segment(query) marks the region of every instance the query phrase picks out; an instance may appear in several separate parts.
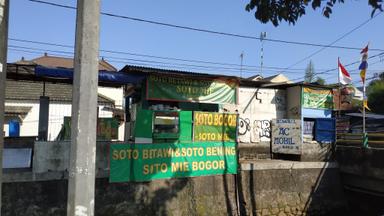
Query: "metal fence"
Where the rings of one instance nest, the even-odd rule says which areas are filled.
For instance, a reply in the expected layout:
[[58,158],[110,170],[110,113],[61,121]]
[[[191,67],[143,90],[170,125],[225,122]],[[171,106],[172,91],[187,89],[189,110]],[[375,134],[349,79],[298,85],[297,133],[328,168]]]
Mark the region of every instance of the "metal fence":
[[[337,135],[337,139],[336,144],[339,146],[349,146],[360,147],[364,147],[363,143],[364,135],[363,133],[338,133]],[[384,133],[369,133],[367,134],[368,138],[368,143],[367,147],[376,148],[384,148]]]

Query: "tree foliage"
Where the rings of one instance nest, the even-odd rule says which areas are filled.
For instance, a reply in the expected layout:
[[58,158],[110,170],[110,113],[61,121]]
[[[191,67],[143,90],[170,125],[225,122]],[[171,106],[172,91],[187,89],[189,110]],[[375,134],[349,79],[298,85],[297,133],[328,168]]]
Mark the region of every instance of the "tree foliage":
[[307,83],[312,83],[314,81],[315,77],[315,72],[314,65],[312,61],[310,61],[305,70],[304,82]]
[[384,72],[382,72],[379,77],[380,77],[380,79],[372,81],[369,85],[367,89],[368,101],[368,105],[372,110],[375,113],[379,113],[384,114],[384,105],[383,107],[384,101]]
[[320,85],[325,85],[326,83],[325,79],[324,79],[321,77],[317,76],[316,81],[315,82]]
[[[282,21],[288,22],[290,24],[295,24],[298,19],[306,13],[306,8],[311,7],[314,11],[318,8],[322,8],[322,12],[325,17],[329,18],[332,12],[333,5],[340,3],[344,3],[344,0],[250,0],[245,9],[249,12],[251,11],[255,11],[255,18],[264,23],[271,22],[274,26],[278,26]],[[382,0],[368,0],[368,4],[372,7],[372,11],[371,16],[373,16],[377,10],[382,11]]]

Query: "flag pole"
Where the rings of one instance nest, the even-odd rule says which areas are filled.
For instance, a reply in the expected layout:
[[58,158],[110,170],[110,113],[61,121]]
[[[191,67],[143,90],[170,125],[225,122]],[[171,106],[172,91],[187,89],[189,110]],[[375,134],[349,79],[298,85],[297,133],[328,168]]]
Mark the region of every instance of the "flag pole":
[[341,87],[340,76],[339,65],[340,61],[338,56],[338,67],[337,65],[338,70],[337,71],[338,77],[339,93],[339,117],[341,117]]
[[241,62],[240,69],[240,77],[242,78],[243,63],[243,59],[244,53],[243,51],[240,55]]
[[365,79],[363,82],[363,146],[366,147],[367,147],[366,138],[367,140],[366,127],[366,111],[365,106],[366,96],[366,92]]
[[365,119],[366,115],[365,112],[365,108],[366,94],[366,90],[365,81],[364,79],[363,86],[363,134],[365,134],[366,130],[365,123],[366,125]]
[[363,85],[363,148],[367,148],[368,146],[368,137],[366,131],[366,105],[367,102],[366,97],[366,74],[368,66],[367,60],[368,58],[368,50],[369,42],[368,44],[361,52],[362,55],[361,64],[359,67],[360,71],[361,69],[360,75],[362,79]]
[[[339,105],[338,118],[341,119],[341,90],[340,73],[340,61],[338,56],[337,74],[338,80],[339,99]],[[337,119],[336,117],[335,124],[335,139],[336,143],[335,141],[334,145],[332,149],[332,152],[335,153],[336,146],[337,142],[337,133],[338,135],[337,126]]]

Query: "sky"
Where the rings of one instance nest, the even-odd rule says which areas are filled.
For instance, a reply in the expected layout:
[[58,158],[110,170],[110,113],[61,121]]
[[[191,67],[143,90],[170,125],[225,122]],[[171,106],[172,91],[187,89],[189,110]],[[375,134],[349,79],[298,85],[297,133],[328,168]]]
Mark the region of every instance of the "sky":
[[[305,70],[310,60],[314,63],[315,72],[329,83],[337,83],[337,62],[338,56],[344,65],[360,60],[360,50],[326,48],[320,51],[321,47],[306,46],[233,37],[164,26],[101,15],[100,20],[100,50],[100,56],[119,69],[128,64],[149,67],[196,72],[249,77],[260,73],[265,77],[281,73],[295,81],[302,81]],[[336,4],[329,19],[322,16],[320,8],[315,11],[309,6],[305,15],[301,17],[295,25],[281,23],[277,28],[270,23],[263,24],[254,18],[254,13],[245,11],[246,0],[229,1],[209,0],[197,0],[191,1],[169,0],[156,1],[142,0],[101,0],[102,12],[188,27],[255,37],[259,37],[261,32],[267,32],[266,39],[271,39],[328,45],[343,36],[344,37],[332,45],[361,48],[369,44],[370,49],[381,49],[382,51],[369,51],[369,56],[378,56],[368,60],[369,66],[366,78],[374,77],[374,73],[384,72],[384,55],[378,55],[384,51],[384,13],[378,15],[371,19],[372,9],[366,1],[347,1],[343,4]],[[76,15],[76,10],[24,0],[11,0],[10,5],[8,55],[8,62],[14,62],[22,58],[33,59],[46,53],[53,56],[73,57]],[[351,74],[355,85],[362,85],[357,70],[359,63],[346,67]],[[43,0],[67,6],[76,6],[76,0]],[[263,47],[263,68],[261,71],[261,47]],[[61,46],[44,45],[39,42],[56,44]],[[243,61],[239,58],[243,52]],[[35,42],[20,42],[24,40]],[[318,51],[315,55],[307,57]]]

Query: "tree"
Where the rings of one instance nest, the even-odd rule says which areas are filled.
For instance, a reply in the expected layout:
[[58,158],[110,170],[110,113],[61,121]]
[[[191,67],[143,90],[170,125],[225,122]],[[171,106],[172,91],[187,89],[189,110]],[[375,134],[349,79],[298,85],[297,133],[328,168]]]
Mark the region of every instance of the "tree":
[[[255,11],[255,18],[264,23],[272,22],[273,26],[277,26],[283,21],[287,22],[290,24],[295,24],[298,19],[299,18],[306,13],[306,9],[311,6],[315,10],[318,8],[322,7],[322,12],[325,17],[329,18],[332,11],[333,6],[338,3],[344,3],[344,0],[279,0],[250,0],[250,2],[246,5],[246,9],[248,12]],[[377,10],[382,11],[382,0],[368,0],[368,4],[372,7],[372,11],[371,16],[373,16]],[[324,6],[321,5],[325,2]]]
[[315,77],[314,66],[314,65],[311,60],[305,69],[305,73],[304,82],[309,83],[313,82]]
[[324,79],[321,77],[317,76],[316,81],[315,82],[320,85],[325,85],[326,83],[325,79]]
[[384,101],[384,72],[382,72],[379,77],[381,78],[377,80],[373,80],[372,83],[371,81],[367,88],[368,102],[368,106],[371,108],[374,113],[379,113],[384,114],[384,105],[383,107]]

